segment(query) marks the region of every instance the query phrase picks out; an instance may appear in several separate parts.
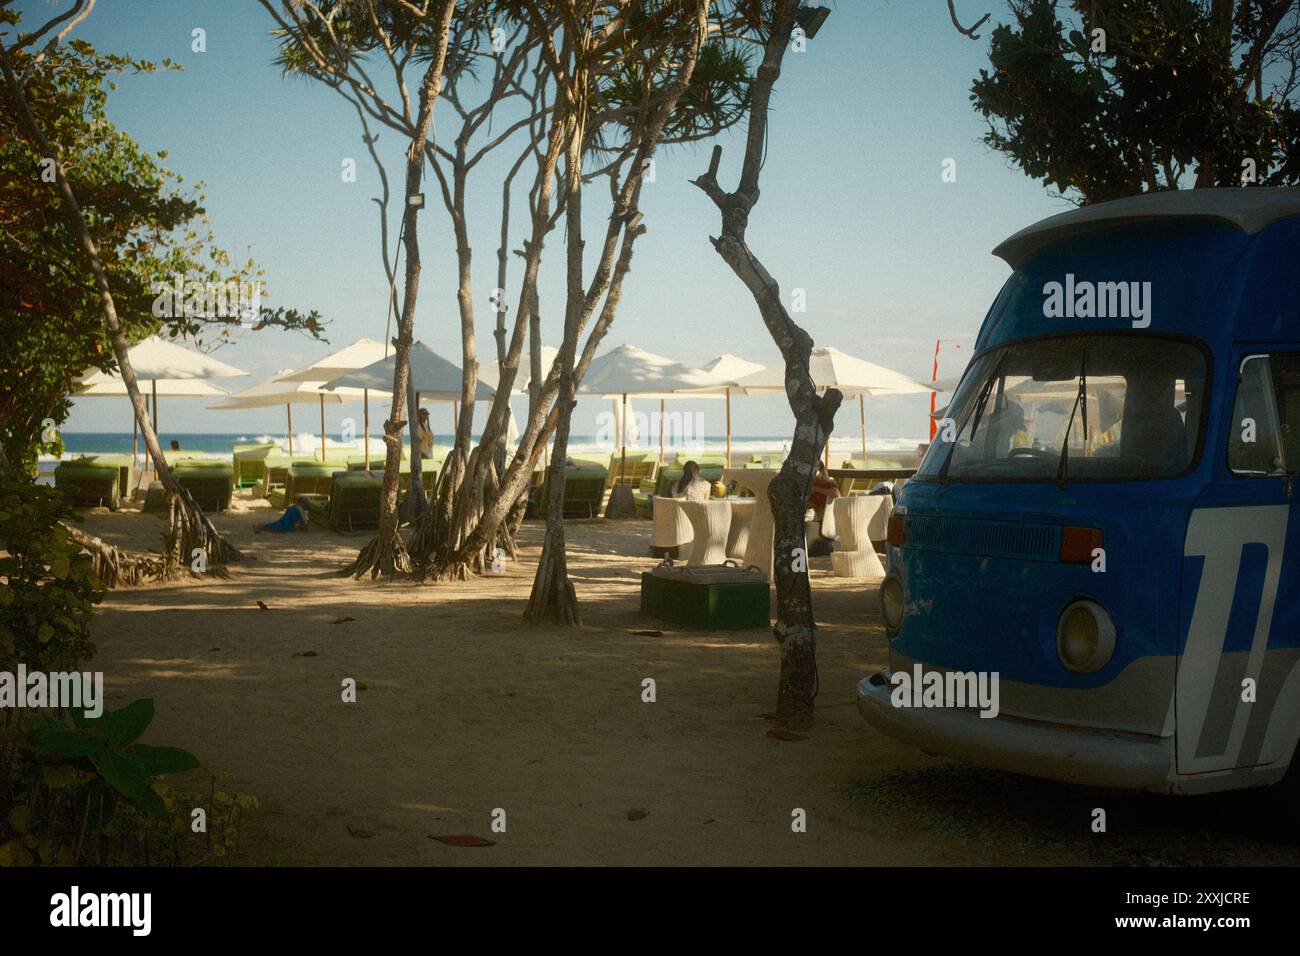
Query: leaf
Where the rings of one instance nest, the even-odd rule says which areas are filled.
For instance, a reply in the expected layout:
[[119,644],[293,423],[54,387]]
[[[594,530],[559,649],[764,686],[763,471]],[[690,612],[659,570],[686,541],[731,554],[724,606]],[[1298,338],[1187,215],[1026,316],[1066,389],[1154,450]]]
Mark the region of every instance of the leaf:
[[660,637],[665,633],[661,630],[649,629],[631,630],[628,633],[635,636]]
[[103,753],[98,762],[98,768],[103,779],[132,803],[136,805],[149,788],[151,781],[140,760],[133,755],[110,750]]
[[135,701],[121,709],[107,713],[103,716],[104,728],[110,743],[114,748],[121,749],[137,739],[149,725],[154,716],[154,701],[147,698]]
[[779,728],[768,729],[766,737],[784,741],[801,741],[809,739],[807,736],[783,729]]
[[74,785],[77,778],[76,770],[73,766],[65,764],[64,765],[44,767],[42,773],[45,784],[51,789],[58,789]]
[[20,838],[15,838],[0,846],[0,867],[23,867],[30,866],[33,861],[31,854],[23,847]]
[[25,834],[29,831],[31,823],[31,809],[24,805],[17,805],[11,810],[8,816],[8,820],[10,825],[17,834]]
[[265,603],[258,599],[256,603],[260,609],[265,610],[271,609]]
[[350,835],[356,838],[367,839],[371,838],[375,835],[370,831],[363,829],[355,829],[349,826],[347,830]]
[[137,744],[131,749],[135,756],[139,758],[146,772],[151,776],[183,772],[198,768],[201,764],[197,757],[182,748]]
[[648,816],[648,810],[641,808],[628,809],[626,816],[627,820],[635,822],[644,819]]
[[497,845],[494,841],[471,835],[445,835],[439,836],[429,835],[429,838],[450,846],[467,847],[485,847]]
[[310,650],[301,652],[297,652],[291,656],[298,657],[315,657],[319,656],[317,651]]
[[64,728],[52,732],[41,738],[37,745],[37,754],[70,758],[93,755],[102,749],[102,742]]
[[137,807],[157,819],[168,819],[169,815],[166,805],[158,794],[150,787],[136,803]]
[[760,718],[768,720],[777,720],[777,714],[770,712],[762,712],[753,716]]
[[331,624],[339,624],[344,623],[353,622],[357,619],[349,616],[345,616],[337,619],[331,622]]
[[54,636],[54,628],[47,623],[43,623],[39,626],[37,634],[38,640],[41,644],[48,643]]

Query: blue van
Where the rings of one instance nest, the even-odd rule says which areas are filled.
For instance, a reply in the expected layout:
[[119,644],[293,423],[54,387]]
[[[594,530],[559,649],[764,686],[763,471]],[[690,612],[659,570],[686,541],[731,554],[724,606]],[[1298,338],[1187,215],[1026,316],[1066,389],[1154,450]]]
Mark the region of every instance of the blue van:
[[[1094,786],[1186,794],[1274,784],[1295,761],[1300,725],[1300,329],[1300,188],[1244,188],[1161,192],[1085,207],[1046,219],[1010,237],[995,250],[1014,270],[982,323],[974,353],[916,476],[903,489],[889,527],[888,568],[880,594],[891,667],[858,683],[858,708],[870,725],[926,751],[1005,770]],[[925,703],[898,688],[933,674],[936,688],[992,680],[997,703],[980,711],[950,694]]]

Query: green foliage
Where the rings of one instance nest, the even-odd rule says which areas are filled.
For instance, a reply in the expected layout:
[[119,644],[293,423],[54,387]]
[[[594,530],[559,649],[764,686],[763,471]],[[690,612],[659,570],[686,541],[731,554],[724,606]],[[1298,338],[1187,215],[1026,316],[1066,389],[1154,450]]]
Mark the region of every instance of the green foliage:
[[51,487],[34,484],[28,476],[0,468],[0,540],[5,550],[0,556],[0,670],[13,671],[18,662],[35,671],[71,671],[95,653],[89,637],[89,624],[94,605],[100,602],[105,590],[92,572],[92,558],[70,539],[60,523],[73,515],[62,494]]
[[[150,154],[107,120],[106,106],[114,75],[154,73],[160,67],[148,61],[102,53],[83,41],[75,40],[44,51],[44,58],[34,65],[32,51],[20,48],[11,54],[17,73],[30,71],[23,93],[78,199],[106,273],[119,316],[131,342],[161,330],[171,336],[227,338],[240,317],[180,316],[160,320],[151,313],[158,283],[171,287],[176,276],[199,282],[260,281],[261,273],[251,261],[236,268],[230,255],[216,244],[203,210],[203,193],[182,187],[183,178],[161,164],[166,152]],[[4,223],[4,251],[0,258],[0,284],[7,294],[0,301],[0,380],[10,386],[0,391],[0,448],[14,465],[28,470],[39,451],[41,422],[48,417],[62,424],[69,409],[67,398],[80,374],[91,367],[108,371],[115,367],[100,300],[86,255],[69,223],[64,201],[53,176],[52,157],[41,156],[18,124],[19,106],[0,83],[0,222]],[[257,325],[304,330],[318,338],[323,325],[317,313],[264,309]],[[13,26],[22,20],[16,10],[0,9],[0,25]]]
[[[984,142],[1007,155],[1028,174],[1083,202],[1096,202],[1141,192],[1186,187],[1185,173],[1205,171],[1210,185],[1238,185],[1246,158],[1254,161],[1259,182],[1277,185],[1300,182],[1300,116],[1296,111],[1294,73],[1262,99],[1254,96],[1258,64],[1296,44],[1295,10],[1269,33],[1262,7],[1276,8],[1278,0],[1238,0],[1230,29],[1213,20],[1210,2],[1191,0],[1072,0],[1073,18],[1059,18],[1057,0],[1012,0],[1015,23],[994,29],[989,52],[993,71],[981,70],[972,87],[971,100],[990,125]],[[1104,30],[1104,52],[1099,47],[1096,29]]]
[[[198,759],[180,748],[148,746],[135,741],[153,718],[153,701],[141,700],[94,720],[74,717],[73,726],[49,717],[30,715],[23,722],[9,721],[0,730],[0,841],[0,866],[177,864],[234,860],[243,814],[259,805],[253,796],[216,789],[226,774],[212,774],[206,792],[173,789],[162,777],[197,769]],[[195,832],[196,809],[203,810],[204,832]]]
[[160,796],[153,787],[153,777],[196,769],[200,764],[193,755],[179,748],[149,746],[136,742],[154,718],[154,705],[151,699],[141,699],[118,711],[108,711],[96,719],[87,718],[81,711],[71,709],[72,727],[54,718],[46,718],[46,725],[36,740],[35,751],[40,758],[53,758],[60,767],[65,762],[76,770],[92,774],[87,795],[98,799],[99,815],[96,822],[101,823],[112,816],[116,804],[123,799],[136,809],[159,818],[164,818],[168,815]]

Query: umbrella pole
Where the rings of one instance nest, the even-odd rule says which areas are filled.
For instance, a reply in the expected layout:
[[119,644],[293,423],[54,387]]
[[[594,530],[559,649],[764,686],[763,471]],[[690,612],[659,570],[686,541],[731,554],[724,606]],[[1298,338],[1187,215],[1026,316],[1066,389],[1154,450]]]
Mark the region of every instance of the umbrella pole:
[[364,447],[365,466],[366,470],[370,470],[369,441],[368,443],[369,432],[368,388],[363,388],[363,395],[364,415],[363,419],[364,431],[363,443]]
[[658,463],[662,466],[664,458],[664,423],[665,417],[664,410],[665,402],[661,397],[660,406],[659,429],[659,456]]
[[323,398],[323,392],[319,397],[321,432],[321,460],[323,464],[326,460],[325,435],[325,414]]
[[132,406],[133,438],[133,458],[132,467],[138,466],[138,428],[139,424],[134,412],[134,406]]
[[861,434],[862,452],[864,463],[864,468],[869,467],[866,463],[868,457],[865,418],[865,396],[860,393],[860,416]]
[[726,417],[726,462],[728,468],[732,467],[731,434],[731,417],[730,388],[725,389]]
[[621,444],[621,454],[618,484],[624,483],[625,477],[626,447],[626,440],[627,394],[623,392],[622,399],[621,434],[620,438]]

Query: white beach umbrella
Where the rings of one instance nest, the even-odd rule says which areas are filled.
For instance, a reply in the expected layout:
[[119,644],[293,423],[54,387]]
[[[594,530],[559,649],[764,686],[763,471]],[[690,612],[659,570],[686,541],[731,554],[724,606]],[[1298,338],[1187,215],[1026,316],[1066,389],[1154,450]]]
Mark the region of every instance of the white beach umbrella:
[[339,389],[327,393],[319,390],[322,383],[296,380],[294,376],[300,373],[290,369],[283,369],[270,379],[237,393],[224,400],[211,404],[207,408],[221,410],[235,410],[285,405],[287,415],[289,454],[293,454],[293,430],[291,412],[291,404],[319,404],[322,410],[321,425],[321,452],[322,462],[326,459],[325,443],[324,404],[339,404],[345,401],[365,396],[361,389]]
[[[412,344],[410,355],[410,382],[418,402],[450,402],[453,406],[453,422],[457,421],[462,384],[462,372],[460,368],[419,341]],[[391,391],[395,364],[395,354],[325,382],[322,387],[328,391],[344,387]],[[476,382],[475,401],[491,399],[495,394],[495,389],[480,378]]]
[[[363,337],[342,348],[321,358],[299,370],[292,371],[282,380],[314,383],[313,388],[318,389],[322,383],[382,360],[387,356],[389,351],[387,343]],[[369,388],[362,387],[360,393],[363,403],[363,438],[364,454],[369,462]],[[324,399],[321,408],[322,450],[324,447]],[[387,392],[391,385],[380,390]]]
[[[531,361],[530,352],[521,354],[512,393],[526,393],[531,379]],[[496,390],[500,377],[499,363],[495,361],[480,364],[479,379]],[[544,345],[539,351],[542,380],[548,375],[558,353],[558,349]]]
[[[152,418],[156,431],[158,426],[157,395],[208,395],[196,384],[193,391],[185,391],[180,382],[241,377],[251,373],[218,360],[209,355],[154,335],[146,338],[128,349],[131,366],[142,389],[146,382],[152,399]],[[83,395],[128,394],[120,374],[93,370],[85,373],[79,383]],[[133,456],[135,452],[134,430],[137,425],[133,414]],[[113,391],[120,386],[121,392]]]
[[[863,457],[867,457],[865,414],[865,397],[876,395],[893,395],[926,393],[936,390],[934,384],[920,381],[893,370],[853,356],[832,347],[822,347],[813,349],[810,359],[810,375],[817,388],[823,391],[832,387],[837,388],[847,398],[859,398]],[[781,363],[739,378],[735,385],[746,394],[785,393],[785,365]],[[824,453],[829,460],[829,444]]]
[[[729,353],[723,353],[706,363],[702,370],[711,378],[711,384],[703,388],[691,389],[686,392],[701,397],[721,397],[725,399],[726,440],[726,461],[729,468],[731,464],[731,394],[738,380],[763,370],[764,366]],[[661,403],[661,431],[662,429],[662,401]],[[673,397],[683,397],[679,394]]]
[[[631,345],[623,345],[594,358],[578,390],[581,393],[617,397],[626,405],[629,394],[650,397],[679,397],[675,393],[697,388],[705,388],[713,382],[703,370],[690,367]],[[620,462],[620,481],[624,472],[627,436],[620,433],[620,443],[623,457]],[[621,420],[626,423],[628,417],[625,410]],[[661,458],[662,454],[662,432],[661,428]]]

